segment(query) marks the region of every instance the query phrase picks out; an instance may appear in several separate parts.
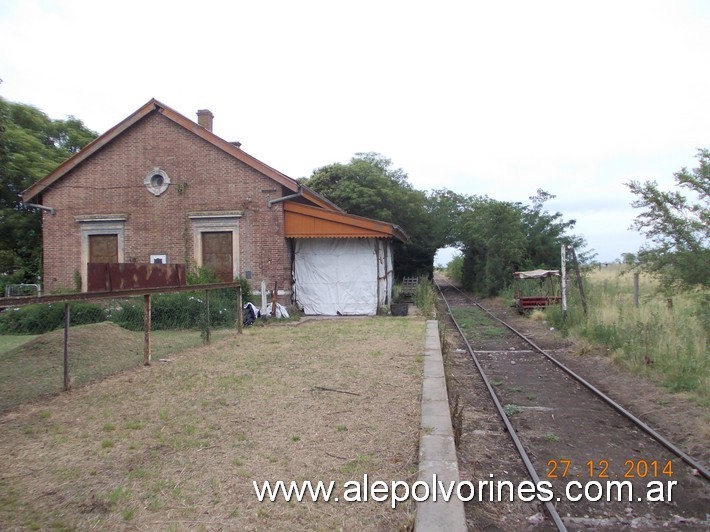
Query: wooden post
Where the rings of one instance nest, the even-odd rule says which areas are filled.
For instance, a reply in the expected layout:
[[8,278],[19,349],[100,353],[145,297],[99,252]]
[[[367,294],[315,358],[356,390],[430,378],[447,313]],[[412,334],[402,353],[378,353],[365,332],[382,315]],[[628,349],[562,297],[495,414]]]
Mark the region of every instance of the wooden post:
[[151,297],[149,293],[144,296],[144,366],[151,366]]
[[205,344],[210,344],[210,318],[209,314],[210,310],[209,299],[209,290],[205,289],[205,322],[204,337],[203,339]]
[[570,247],[571,254],[576,276],[579,291],[584,314],[586,316],[588,312],[587,304],[584,291],[582,279],[575,251],[573,247]]
[[263,279],[261,282],[261,305],[260,309],[261,313],[265,313],[267,310],[267,306],[266,283]]
[[380,286],[380,251],[379,238],[374,238],[375,252],[375,259],[377,268],[377,272],[376,276],[377,280],[377,287],[376,302],[377,300],[376,314],[380,314],[381,289]]
[[68,363],[68,341],[69,337],[70,317],[70,307],[69,303],[65,303],[65,318],[64,341],[63,364],[63,371],[64,391],[69,391],[71,388],[71,386]]
[[276,313],[277,297],[277,281],[275,281],[274,288],[274,290],[272,294],[271,311],[270,313],[272,317],[275,317]]
[[633,277],[634,281],[634,304],[636,308],[639,308],[639,272],[635,272]]
[[561,247],[561,288],[562,314],[563,322],[566,322],[567,316],[567,312],[566,271],[566,246],[563,244]]
[[238,334],[242,334],[243,330],[243,300],[242,289],[240,285],[237,289],[237,322]]

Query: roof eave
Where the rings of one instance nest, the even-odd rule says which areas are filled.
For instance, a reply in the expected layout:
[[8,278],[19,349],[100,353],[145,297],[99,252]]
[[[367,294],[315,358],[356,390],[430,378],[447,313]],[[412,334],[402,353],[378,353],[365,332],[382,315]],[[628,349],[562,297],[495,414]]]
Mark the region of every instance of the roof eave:
[[[340,210],[338,212],[296,203],[287,200],[284,204],[284,210],[329,221],[358,227],[362,228],[364,232],[360,235],[356,234],[349,235],[349,237],[358,238],[365,237],[388,238],[395,238],[403,242],[409,241],[409,236],[398,226],[390,223],[350,214]],[[297,238],[333,237],[333,235],[309,234],[300,234],[291,236]]]
[[343,212],[339,207],[307,187],[301,185],[295,180],[269,166],[201,126],[153,98],[132,114],[87,145],[79,152],[62,163],[52,172],[22,192],[22,200],[26,203],[48,188],[58,180],[143,118],[156,110],[164,116],[177,124],[275,181],[289,190],[296,192],[301,186],[304,191],[303,197],[318,206],[327,209]]
[[49,187],[71,170],[76,167],[119,135],[163,104],[154,99],[152,99],[125,119],[95,139],[74,155],[68,158],[49,174],[32,185],[22,192],[22,200],[26,203]]

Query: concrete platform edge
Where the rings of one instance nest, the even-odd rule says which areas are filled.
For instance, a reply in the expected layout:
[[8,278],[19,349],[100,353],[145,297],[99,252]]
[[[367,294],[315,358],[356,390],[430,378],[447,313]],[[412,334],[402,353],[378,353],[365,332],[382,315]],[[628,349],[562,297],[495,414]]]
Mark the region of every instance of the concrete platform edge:
[[[440,486],[434,485],[434,477],[438,482],[444,482],[444,488],[448,491],[449,481],[459,481],[459,473],[448,402],[448,398],[444,376],[444,366],[439,337],[438,324],[437,320],[428,320],[426,324],[425,357],[422,390],[422,407],[419,455],[419,471],[418,482],[429,484],[430,494],[439,489],[435,502],[432,495],[427,501],[418,502],[415,523],[415,532],[434,531],[438,530],[450,532],[467,531],[463,502],[454,495],[447,501],[442,500]],[[416,493],[421,494],[421,488]]]

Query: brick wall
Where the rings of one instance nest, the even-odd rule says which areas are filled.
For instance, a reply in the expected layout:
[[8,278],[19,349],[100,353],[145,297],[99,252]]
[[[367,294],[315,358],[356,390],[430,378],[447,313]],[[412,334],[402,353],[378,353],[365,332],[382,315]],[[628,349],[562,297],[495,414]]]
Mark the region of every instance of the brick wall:
[[[58,181],[43,193],[43,204],[57,210],[55,215],[43,214],[43,274],[45,292],[62,287],[74,287],[76,272],[81,272],[81,227],[74,217],[84,215],[126,214],[124,251],[126,262],[147,263],[151,254],[167,254],[169,263],[187,263],[188,269],[195,266],[192,222],[188,217],[188,213],[208,211],[242,211],[239,223],[239,274],[243,276],[247,270],[252,271],[252,285],[257,288],[263,278],[271,288],[276,280],[280,288],[291,288],[290,250],[284,235],[284,220],[281,202],[268,209],[266,201],[292,193],[272,180],[159,114],[153,113],[134,125]],[[172,184],[159,197],[147,190],[143,181],[153,168],[159,168],[168,174]]]

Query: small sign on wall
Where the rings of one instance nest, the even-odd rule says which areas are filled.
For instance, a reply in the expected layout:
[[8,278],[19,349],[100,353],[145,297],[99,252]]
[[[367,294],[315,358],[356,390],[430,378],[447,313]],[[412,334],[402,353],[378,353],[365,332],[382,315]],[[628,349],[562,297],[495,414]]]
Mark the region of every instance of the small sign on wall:
[[150,263],[153,264],[167,264],[167,255],[165,254],[153,254],[151,255],[150,256]]

